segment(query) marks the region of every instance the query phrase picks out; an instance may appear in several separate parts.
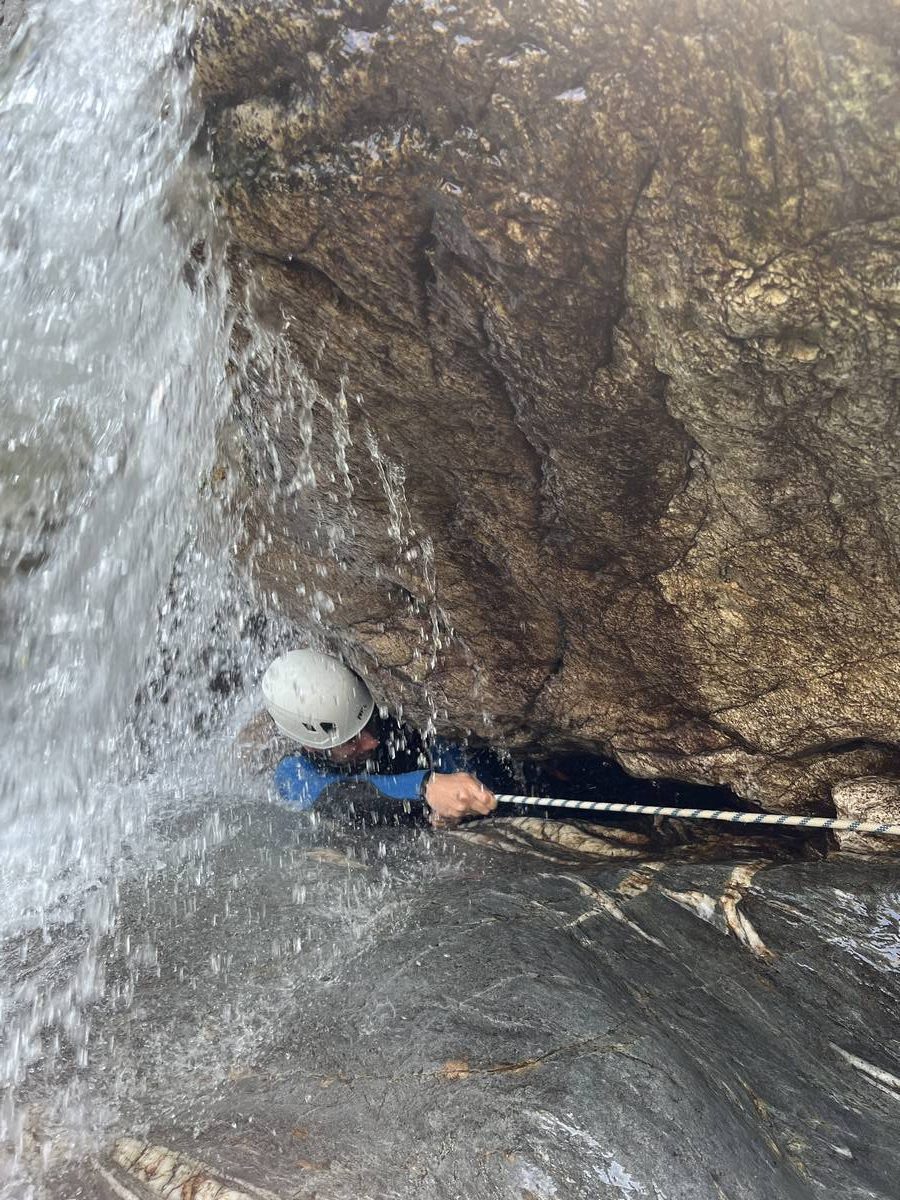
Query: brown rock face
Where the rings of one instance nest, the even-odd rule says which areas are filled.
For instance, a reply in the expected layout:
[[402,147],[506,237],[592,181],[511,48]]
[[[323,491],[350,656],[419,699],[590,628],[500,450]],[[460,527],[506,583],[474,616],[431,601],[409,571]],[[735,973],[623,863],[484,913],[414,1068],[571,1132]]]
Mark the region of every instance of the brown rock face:
[[787,808],[826,798],[834,782],[900,769],[900,89],[896,70],[900,23],[893,0],[520,0],[338,0],[327,8],[290,0],[212,0],[201,32],[197,61],[225,203],[245,277],[320,387],[304,410],[247,411],[243,436],[267,423],[269,442],[247,473],[258,574],[299,625],[329,596],[327,623],[387,697],[404,696],[409,710],[521,744],[597,746],[637,773],[732,784],[743,796]]
[[[900,779],[887,777],[861,777],[836,784],[833,790],[833,798],[835,809],[839,817],[849,817],[870,822],[896,824],[900,818]],[[883,851],[894,855],[898,849],[896,837],[842,832],[836,836],[842,850],[869,855]]]

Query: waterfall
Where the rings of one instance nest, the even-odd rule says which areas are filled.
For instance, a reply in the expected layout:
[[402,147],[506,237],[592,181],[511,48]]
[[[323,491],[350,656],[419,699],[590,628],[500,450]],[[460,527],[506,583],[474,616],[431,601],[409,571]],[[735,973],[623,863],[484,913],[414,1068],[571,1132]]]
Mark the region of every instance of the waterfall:
[[17,983],[6,953],[0,969],[0,1084],[6,1087],[0,1134],[23,1139],[14,1093],[30,1063],[47,1054],[47,1029],[78,1059],[89,1041],[83,1007],[104,985],[98,942],[108,924],[115,891],[108,869],[127,840],[132,852],[146,820],[148,790],[138,782],[139,748],[132,731],[135,700],[154,649],[159,614],[172,604],[173,563],[189,544],[208,567],[216,555],[196,550],[204,526],[215,518],[215,500],[203,485],[212,467],[217,429],[228,403],[226,278],[198,135],[201,116],[192,102],[190,68],[191,13],[174,4],[124,4],[109,0],[57,0],[31,9],[0,63],[0,393],[3,435],[0,456],[0,702],[4,733],[0,749],[0,947],[14,946],[17,967],[36,956],[45,966]]

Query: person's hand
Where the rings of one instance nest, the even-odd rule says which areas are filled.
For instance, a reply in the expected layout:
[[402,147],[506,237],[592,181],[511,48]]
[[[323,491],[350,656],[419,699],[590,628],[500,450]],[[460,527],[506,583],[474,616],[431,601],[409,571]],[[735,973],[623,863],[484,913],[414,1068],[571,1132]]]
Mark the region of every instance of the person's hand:
[[431,822],[437,828],[451,828],[463,818],[469,816],[484,816],[494,810],[497,804],[495,796],[474,777],[467,773],[459,772],[450,774],[434,773],[428,781],[425,792],[425,801],[431,811]]

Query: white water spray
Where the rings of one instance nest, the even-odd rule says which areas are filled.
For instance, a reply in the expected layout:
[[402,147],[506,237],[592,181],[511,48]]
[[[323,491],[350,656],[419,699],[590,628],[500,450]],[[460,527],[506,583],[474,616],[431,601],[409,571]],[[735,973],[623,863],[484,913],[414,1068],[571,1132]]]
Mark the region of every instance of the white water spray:
[[81,1010],[103,984],[95,950],[110,913],[109,865],[143,828],[147,796],[128,783],[137,756],[128,728],[175,557],[203,519],[200,484],[212,464],[217,424],[227,402],[225,375],[228,339],[225,289],[204,173],[190,164],[199,116],[192,106],[186,56],[191,17],[177,6],[119,4],[112,0],[56,0],[29,13],[0,70],[0,401],[3,435],[0,444],[0,708],[5,736],[0,747],[0,857],[5,869],[0,904],[0,944],[19,938],[19,955],[53,956],[54,927],[64,923],[68,951],[56,972],[27,972],[25,985],[0,974],[0,1084],[7,1087],[2,1134],[23,1140],[14,1094],[30,1063],[46,1054],[46,1029],[78,1062],[90,1037]]

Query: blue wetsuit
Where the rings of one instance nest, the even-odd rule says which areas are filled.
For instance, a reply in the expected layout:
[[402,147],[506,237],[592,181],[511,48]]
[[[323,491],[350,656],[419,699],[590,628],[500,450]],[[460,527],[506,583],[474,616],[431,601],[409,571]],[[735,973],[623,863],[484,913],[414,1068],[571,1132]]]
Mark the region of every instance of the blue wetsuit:
[[421,799],[423,783],[430,770],[424,769],[394,774],[372,773],[348,774],[336,772],[318,764],[305,756],[297,754],[289,756],[281,760],[275,770],[274,783],[280,797],[294,807],[304,810],[312,808],[325,788],[332,784],[360,781],[371,783],[384,797],[398,801],[412,801]]
[[[329,785],[352,782],[364,782],[373,786],[382,796],[397,803],[398,812],[402,810],[403,802],[423,801],[423,782],[433,772],[469,771],[491,790],[502,790],[509,787],[511,778],[491,751],[468,751],[461,747],[436,741],[426,753],[415,744],[393,761],[377,754],[373,769],[356,772],[342,771],[326,761],[320,762],[304,754],[290,755],[281,760],[274,772],[275,787],[281,799],[297,809],[306,810],[313,808],[322,793]],[[416,763],[416,769],[391,771],[394,762],[401,767]],[[417,765],[425,760],[428,765],[424,767]]]

